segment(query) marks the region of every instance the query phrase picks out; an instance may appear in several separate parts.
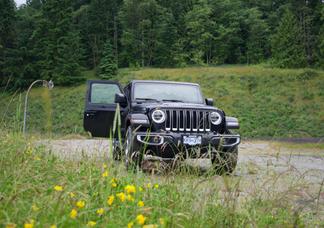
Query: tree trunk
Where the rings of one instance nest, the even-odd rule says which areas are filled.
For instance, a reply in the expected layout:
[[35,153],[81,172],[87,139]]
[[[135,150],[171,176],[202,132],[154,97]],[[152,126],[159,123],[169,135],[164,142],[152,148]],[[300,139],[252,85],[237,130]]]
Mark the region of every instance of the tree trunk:
[[142,43],[141,41],[142,51],[141,49],[142,53],[141,51],[141,57],[142,67],[146,66],[143,64],[145,64],[144,57],[145,56],[144,49],[144,32],[142,29]]
[[115,60],[118,67],[118,34],[117,25],[116,16],[114,16],[114,42]]

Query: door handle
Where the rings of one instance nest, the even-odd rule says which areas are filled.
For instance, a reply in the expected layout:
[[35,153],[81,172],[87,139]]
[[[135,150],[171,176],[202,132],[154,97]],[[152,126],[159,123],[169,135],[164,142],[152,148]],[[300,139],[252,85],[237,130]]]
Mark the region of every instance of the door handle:
[[86,114],[87,117],[91,116],[95,116],[97,112],[98,111],[87,111]]

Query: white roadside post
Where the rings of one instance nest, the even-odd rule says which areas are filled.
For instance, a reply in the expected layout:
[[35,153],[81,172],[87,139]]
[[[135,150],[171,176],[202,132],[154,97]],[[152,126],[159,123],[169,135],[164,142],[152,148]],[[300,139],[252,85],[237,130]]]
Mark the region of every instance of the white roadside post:
[[28,97],[29,93],[31,89],[33,86],[34,85],[39,82],[42,82],[44,87],[46,87],[51,90],[52,88],[53,90],[54,84],[52,80],[48,81],[44,80],[37,80],[33,82],[29,87],[26,94],[25,99],[24,112],[23,129],[23,133],[25,136],[26,128],[27,111]]

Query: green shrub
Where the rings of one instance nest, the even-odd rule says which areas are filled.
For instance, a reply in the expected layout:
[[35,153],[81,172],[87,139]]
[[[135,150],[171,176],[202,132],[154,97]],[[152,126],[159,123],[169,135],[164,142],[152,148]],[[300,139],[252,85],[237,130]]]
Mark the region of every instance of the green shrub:
[[296,76],[297,79],[299,80],[303,80],[305,81],[313,79],[319,76],[319,75],[316,71],[312,70],[304,70],[304,71]]

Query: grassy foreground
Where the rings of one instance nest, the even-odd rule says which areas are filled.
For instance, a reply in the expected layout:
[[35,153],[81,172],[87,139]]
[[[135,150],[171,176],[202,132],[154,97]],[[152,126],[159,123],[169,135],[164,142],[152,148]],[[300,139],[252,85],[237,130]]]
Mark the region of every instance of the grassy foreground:
[[[121,69],[116,80],[124,84],[133,79],[153,79],[195,82],[200,84],[205,96],[213,98],[216,106],[222,108],[229,115],[238,117],[241,125],[240,133],[245,137],[261,138],[266,137],[322,137],[324,133],[324,72],[309,69],[287,70],[257,66],[224,66],[222,67],[194,67],[170,69],[143,69],[139,70]],[[85,134],[82,125],[85,91],[85,85],[71,87],[55,87],[50,93],[46,89],[38,88],[33,89],[30,98],[28,125],[28,132],[52,133],[60,135],[73,134]],[[0,124],[7,129],[16,129],[21,126],[22,116],[22,102],[25,94],[12,94],[0,93]],[[85,72],[87,78],[94,78],[93,71]]]
[[43,148],[34,146],[18,135],[8,135],[0,134],[0,226],[17,227],[78,227],[174,227],[264,227],[272,226],[279,227],[312,227],[318,225],[324,225],[316,198],[318,193],[318,187],[313,184],[314,204],[308,202],[307,205],[315,205],[311,210],[306,206],[298,206],[293,198],[309,187],[299,178],[287,173],[276,174],[268,170],[268,175],[261,179],[251,180],[244,178],[232,176],[222,177],[211,175],[199,175],[191,172],[177,171],[165,175],[153,176],[142,173],[127,173],[122,165],[103,160],[83,159],[79,161],[67,161],[61,160]]

